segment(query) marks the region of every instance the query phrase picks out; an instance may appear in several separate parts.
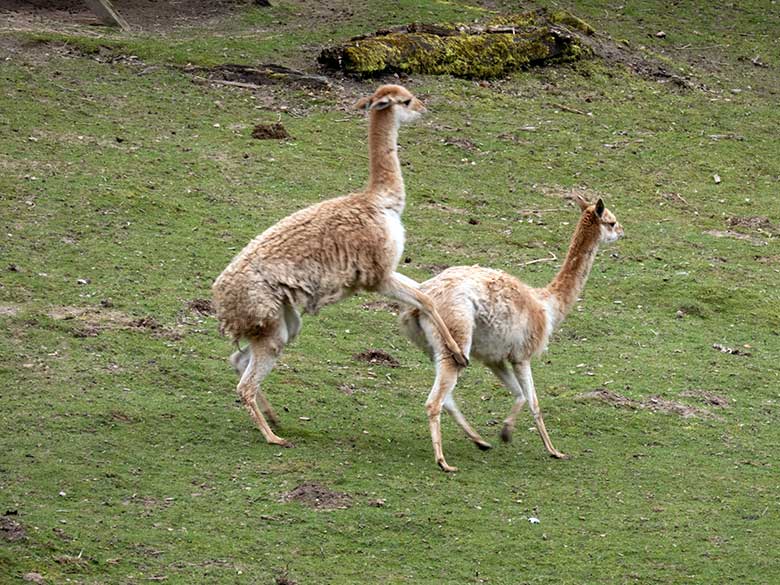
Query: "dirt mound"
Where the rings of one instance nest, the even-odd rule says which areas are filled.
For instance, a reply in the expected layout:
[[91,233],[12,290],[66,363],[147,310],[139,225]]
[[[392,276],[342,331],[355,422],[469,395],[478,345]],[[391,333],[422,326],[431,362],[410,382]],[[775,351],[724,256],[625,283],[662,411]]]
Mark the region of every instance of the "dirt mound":
[[255,126],[251,134],[253,138],[262,140],[273,139],[281,140],[291,138],[285,127],[280,123],[274,123],[272,124],[259,124]]
[[190,312],[198,314],[205,316],[210,316],[216,314],[212,303],[210,300],[197,298],[187,302],[186,307]]
[[639,401],[623,396],[606,389],[596,389],[596,390],[580,394],[575,398],[579,400],[596,400],[618,408],[623,408],[636,410],[645,409],[657,412],[676,414],[684,418],[696,417],[703,418],[710,418],[715,415],[705,409],[666,399],[659,396],[651,396]]
[[315,482],[304,482],[292,490],[282,495],[279,501],[286,502],[295,501],[315,509],[320,510],[346,509],[350,507],[352,503],[352,497],[345,493],[335,492],[330,490],[324,486]]
[[746,217],[730,217],[726,220],[729,227],[740,227],[761,232],[766,232],[772,234],[780,231],[770,220],[768,217],[762,216],[750,216]]
[[176,340],[181,339],[181,333],[176,329],[164,326],[154,318],[150,316],[142,317],[134,317],[117,310],[66,306],[52,308],[47,315],[55,320],[75,320],[79,325],[72,333],[77,337],[94,337],[106,330],[129,330],[151,332],[154,337]]
[[399,366],[400,362],[388,353],[380,349],[370,348],[352,356],[356,360],[366,362],[373,365],[381,365],[395,368]]
[[715,393],[703,390],[690,390],[681,393],[681,396],[686,397],[695,398],[708,405],[722,408],[726,408],[730,406],[730,402],[728,398],[715,394]]
[[26,531],[20,523],[14,520],[7,515],[0,518],[0,538],[5,541],[10,542],[17,542],[26,539]]

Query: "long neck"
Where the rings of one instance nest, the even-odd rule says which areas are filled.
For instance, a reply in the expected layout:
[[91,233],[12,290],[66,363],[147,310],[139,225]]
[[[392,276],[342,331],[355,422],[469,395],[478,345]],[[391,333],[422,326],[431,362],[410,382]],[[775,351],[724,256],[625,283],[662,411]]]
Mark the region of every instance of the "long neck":
[[370,115],[368,144],[369,148],[370,172],[368,187],[368,192],[378,194],[384,197],[393,196],[400,198],[399,202],[402,210],[404,195],[404,183],[397,151],[398,123],[390,107],[382,110],[371,111]]
[[586,213],[581,218],[574,232],[566,258],[560,270],[545,290],[556,300],[557,316],[554,320],[556,325],[560,323],[573,306],[584,287],[592,267],[598,247],[600,232],[598,224],[594,222],[593,217]]

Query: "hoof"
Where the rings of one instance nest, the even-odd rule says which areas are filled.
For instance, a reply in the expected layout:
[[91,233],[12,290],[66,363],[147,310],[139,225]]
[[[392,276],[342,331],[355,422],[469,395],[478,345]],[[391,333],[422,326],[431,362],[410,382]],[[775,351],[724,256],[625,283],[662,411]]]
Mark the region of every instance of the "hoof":
[[444,460],[437,461],[437,462],[442,471],[449,473],[458,471],[458,469],[459,468],[448,465]]
[[453,352],[452,357],[456,363],[460,366],[466,368],[469,364],[469,359],[463,353],[459,352]]
[[482,451],[486,451],[492,449],[492,445],[486,442],[482,441],[480,442],[476,442],[474,443],[478,449]]
[[295,447],[294,443],[284,439],[280,439],[277,441],[269,441],[269,443],[278,446],[285,448],[293,448]]
[[501,432],[500,436],[501,440],[505,443],[507,443],[511,442],[512,438],[512,432],[511,428],[507,425],[504,425]]
[[550,453],[550,456],[554,458],[559,459],[566,460],[571,458],[567,455],[563,453],[556,451]]

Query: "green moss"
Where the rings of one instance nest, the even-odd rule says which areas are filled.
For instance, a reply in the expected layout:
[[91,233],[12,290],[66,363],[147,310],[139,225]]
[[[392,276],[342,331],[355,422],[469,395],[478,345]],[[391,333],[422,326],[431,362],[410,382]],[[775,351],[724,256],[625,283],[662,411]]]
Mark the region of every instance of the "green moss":
[[364,76],[396,71],[437,75],[448,74],[458,77],[473,78],[494,78],[545,60],[567,61],[576,60],[589,52],[574,39],[560,38],[542,27],[523,36],[509,33],[479,34],[465,34],[446,36],[424,33],[395,33],[383,36],[360,40],[346,46],[341,59],[345,72]]
[[588,35],[595,34],[595,29],[585,21],[564,10],[558,10],[549,14],[549,21],[558,24],[564,25],[570,28],[584,33]]
[[543,10],[495,17],[484,23],[486,27],[512,27],[516,29],[510,32],[482,32],[482,28],[459,24],[409,25],[405,31],[356,40],[323,52],[319,60],[324,64],[342,69],[348,73],[364,76],[377,75],[390,72],[418,73],[438,75],[446,74],[467,78],[495,78],[544,61],[560,62],[577,60],[590,54],[590,50],[582,45],[576,35],[560,34],[551,24],[565,24],[574,29],[585,32],[594,32],[590,26],[565,11],[558,11],[550,15]]

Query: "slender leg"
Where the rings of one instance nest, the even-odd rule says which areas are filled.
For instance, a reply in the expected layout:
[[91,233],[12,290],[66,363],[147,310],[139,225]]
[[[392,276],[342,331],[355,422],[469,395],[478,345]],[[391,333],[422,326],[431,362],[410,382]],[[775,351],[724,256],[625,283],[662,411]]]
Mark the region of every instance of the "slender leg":
[[447,357],[440,357],[437,361],[437,375],[432,389],[426,402],[426,408],[429,420],[429,424],[435,458],[437,463],[444,472],[454,472],[458,469],[447,464],[443,454],[440,422],[442,406],[447,395],[451,393],[457,381],[459,368],[453,360]]
[[250,339],[249,349],[251,356],[249,364],[244,371],[238,384],[237,391],[244,405],[260,430],[268,443],[291,447],[291,444],[274,433],[257,405],[257,398],[259,398],[264,410],[272,420],[277,418],[267,399],[260,389],[260,385],[272,369],[282,351],[287,340],[287,332],[284,320],[280,319],[276,326],[270,329],[265,337]]
[[[251,362],[252,356],[251,348],[248,346],[231,354],[229,361],[234,368],[239,377],[242,378]],[[277,415],[264,394],[259,389],[256,396],[259,400],[262,411],[273,426],[278,426],[279,420]]]
[[535,391],[530,365],[530,361],[526,360],[518,364],[513,364],[514,373],[523,389],[528,401],[529,407],[534,417],[535,424],[546,449],[551,456],[563,459],[567,458],[567,456],[555,449],[548,435],[539,406],[537,397]]
[[442,319],[431,299],[426,294],[419,290],[419,284],[413,280],[399,273],[393,273],[386,283],[381,287],[380,292],[394,299],[417,308],[425,316],[431,320],[445,344],[452,357],[460,366],[464,367],[468,365],[468,359],[453,338],[449,330]]
[[443,403],[443,407],[454,419],[457,423],[480,450],[487,450],[493,448],[490,444],[482,439],[480,435],[471,427],[459,409],[454,399],[453,394],[454,389],[446,396]]
[[501,438],[503,442],[510,442],[515,428],[517,414],[521,411],[526,402],[526,398],[522,387],[515,376],[513,371],[509,368],[506,362],[490,365],[491,369],[512,394],[515,398],[511,411],[505,420],[501,433]]

